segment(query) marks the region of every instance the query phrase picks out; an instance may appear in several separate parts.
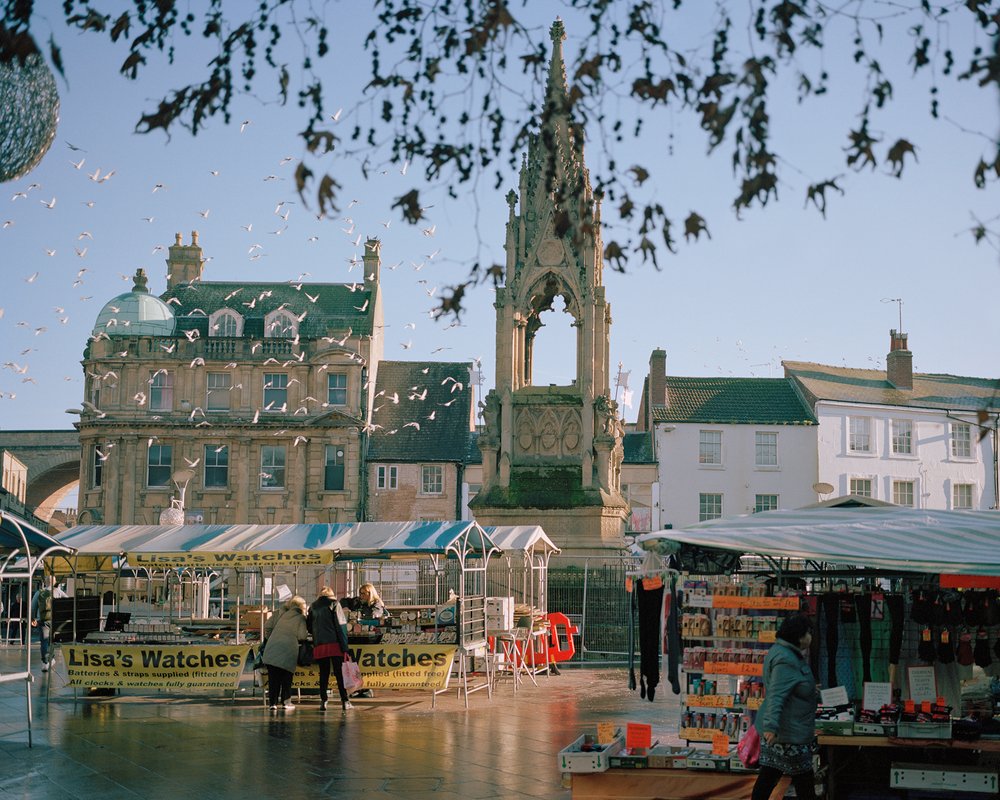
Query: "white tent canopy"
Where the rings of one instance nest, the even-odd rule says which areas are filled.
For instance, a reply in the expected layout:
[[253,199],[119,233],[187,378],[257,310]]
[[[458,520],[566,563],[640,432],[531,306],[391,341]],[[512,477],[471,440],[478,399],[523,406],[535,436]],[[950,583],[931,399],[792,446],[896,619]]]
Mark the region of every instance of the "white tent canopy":
[[559,552],[559,549],[546,534],[541,526],[533,525],[519,525],[517,526],[488,526],[484,529],[499,549],[505,552],[522,552],[526,554],[547,554]]
[[664,530],[636,538],[646,550],[669,552],[679,544],[783,558],[798,558],[837,564],[911,572],[975,575],[1000,575],[1000,513],[993,511],[960,511],[924,510],[893,506],[889,507],[824,508],[772,511],[731,519],[711,521],[675,530]]

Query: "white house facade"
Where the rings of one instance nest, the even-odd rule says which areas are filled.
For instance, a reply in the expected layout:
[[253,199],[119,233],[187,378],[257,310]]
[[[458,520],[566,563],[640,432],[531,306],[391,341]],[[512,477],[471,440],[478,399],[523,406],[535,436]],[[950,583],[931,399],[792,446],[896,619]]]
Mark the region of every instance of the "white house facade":
[[835,494],[853,494],[915,508],[954,510],[984,510],[997,509],[997,423],[1000,412],[997,380],[912,372],[912,355],[907,348],[907,335],[892,330],[886,370],[855,369],[800,362],[783,362],[786,376],[793,379],[813,409],[818,422],[818,480],[833,485]]

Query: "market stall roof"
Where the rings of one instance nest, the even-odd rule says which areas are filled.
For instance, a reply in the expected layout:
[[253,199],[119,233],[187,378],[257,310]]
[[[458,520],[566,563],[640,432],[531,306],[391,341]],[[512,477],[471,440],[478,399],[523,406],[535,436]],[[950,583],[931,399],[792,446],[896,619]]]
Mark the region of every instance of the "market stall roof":
[[541,526],[533,525],[520,525],[518,526],[486,526],[484,529],[496,545],[505,552],[546,553],[556,553],[561,551],[546,534]]
[[434,521],[428,522],[372,522],[338,525],[331,544],[341,557],[357,558],[398,557],[409,557],[423,555],[458,555],[462,554],[489,555],[499,552],[500,548],[479,524],[474,521]]
[[18,549],[22,554],[26,543],[34,555],[53,548],[65,550],[64,544],[17,516],[5,511],[0,511],[0,553],[6,553]]
[[914,572],[977,575],[1000,575],[1000,513],[993,511],[954,511],[913,509],[895,506],[889,507],[817,508],[772,511],[731,519],[711,521],[676,530],[669,529],[636,537],[645,549],[668,553],[679,544],[743,553],[750,553],[782,558],[798,558],[829,563]]
[[86,568],[107,568],[111,559],[125,553],[131,566],[178,566],[182,565],[233,566],[328,563],[336,557],[359,558],[495,552],[498,548],[476,522],[424,522],[263,525],[196,525],[174,526],[130,525],[78,526],[60,535],[59,543],[75,548],[80,557],[94,559]]

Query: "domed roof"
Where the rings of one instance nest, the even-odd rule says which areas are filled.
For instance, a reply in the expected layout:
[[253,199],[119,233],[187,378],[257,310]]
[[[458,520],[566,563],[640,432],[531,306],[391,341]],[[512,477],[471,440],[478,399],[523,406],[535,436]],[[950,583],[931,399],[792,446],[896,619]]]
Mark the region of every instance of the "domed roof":
[[164,302],[157,297],[150,294],[147,288],[147,280],[144,270],[138,269],[134,278],[135,284],[132,291],[117,296],[105,305],[98,316],[93,329],[94,336],[104,332],[110,336],[170,336],[174,334],[175,322],[173,310]]

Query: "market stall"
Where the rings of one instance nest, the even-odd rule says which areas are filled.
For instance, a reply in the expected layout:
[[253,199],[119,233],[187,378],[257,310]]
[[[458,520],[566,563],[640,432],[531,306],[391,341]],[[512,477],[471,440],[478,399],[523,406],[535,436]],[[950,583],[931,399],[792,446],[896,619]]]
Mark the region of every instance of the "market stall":
[[[72,550],[13,514],[0,510],[0,587],[6,582],[23,584],[23,597],[28,603],[33,595],[36,574],[46,558],[57,553],[68,553]],[[29,747],[32,747],[32,709],[30,687],[32,681],[31,664],[31,640],[30,628],[25,637],[23,670],[7,674],[0,673],[0,683],[23,682],[25,693],[25,708]],[[28,615],[24,614],[18,624],[29,625]]]
[[[717,772],[741,768],[732,750],[763,698],[759,666],[783,615],[802,611],[813,616],[816,631],[809,659],[824,694],[817,719],[828,797],[846,797],[866,781],[870,797],[889,796],[890,788],[912,790],[997,792],[997,767],[987,754],[1000,749],[996,720],[996,676],[1000,675],[1000,608],[996,590],[1000,583],[1000,516],[993,512],[936,511],[891,507],[833,508],[769,512],[639,536],[643,548],[672,558],[672,567],[650,576],[651,584],[665,584],[676,599],[683,648],[678,676],[683,704],[679,737],[689,753],[685,763]],[[657,771],[644,775],[647,784],[670,779]],[[956,746],[962,735],[972,739]],[[614,780],[613,769],[602,780]]]
[[[350,594],[386,563],[413,564],[414,575],[423,569],[432,577],[432,586],[419,588],[433,609],[452,593],[458,598],[449,631],[451,639],[428,641],[425,632],[398,628],[387,641],[382,631],[356,639],[359,649],[356,656],[371,686],[395,687],[398,682],[438,689],[448,686],[451,663],[485,645],[485,572],[489,559],[498,549],[475,522],[408,522],[388,523],[204,526],[81,526],[62,534],[61,541],[72,544],[77,552],[57,565],[72,575],[78,589],[103,599],[107,585],[109,604],[101,611],[102,629],[82,636],[74,625],[64,652],[72,686],[108,685],[120,688],[236,688],[247,653],[247,642],[257,641],[272,607],[296,593],[312,599],[321,585],[331,585],[339,595]],[[128,572],[127,582],[142,584],[139,574],[147,575],[145,599],[122,598],[122,576]],[[213,618],[196,617],[195,610],[210,604],[213,582],[224,584]],[[472,692],[463,658],[457,671],[465,692]],[[413,645],[438,647],[429,659],[413,651]],[[299,685],[309,685],[309,673],[304,669]],[[409,644],[406,654],[388,651]]]

